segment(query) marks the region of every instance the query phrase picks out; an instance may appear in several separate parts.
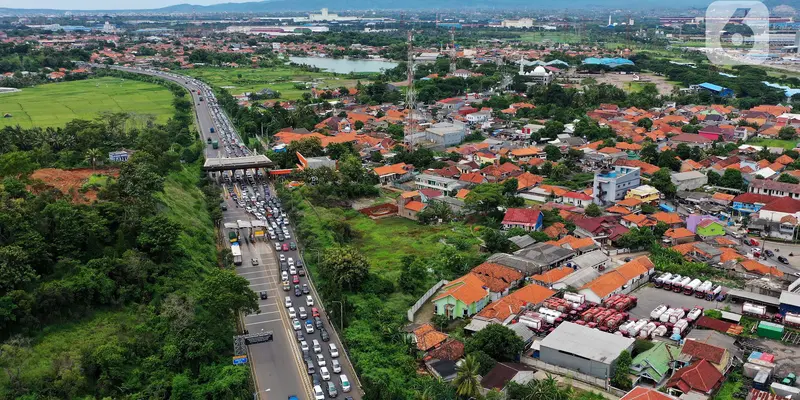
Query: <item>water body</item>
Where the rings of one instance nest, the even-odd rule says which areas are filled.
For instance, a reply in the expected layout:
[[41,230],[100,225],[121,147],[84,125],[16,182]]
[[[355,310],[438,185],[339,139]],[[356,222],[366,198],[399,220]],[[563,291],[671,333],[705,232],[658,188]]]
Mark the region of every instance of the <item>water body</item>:
[[790,97],[796,94],[800,94],[800,89],[795,88],[791,88],[788,86],[772,83],[764,81],[763,83],[768,86],[784,90],[785,93],[787,97]]
[[289,57],[291,62],[310,65],[331,72],[345,74],[352,72],[378,72],[396,67],[397,63],[388,61],[368,60],[340,59],[313,57]]

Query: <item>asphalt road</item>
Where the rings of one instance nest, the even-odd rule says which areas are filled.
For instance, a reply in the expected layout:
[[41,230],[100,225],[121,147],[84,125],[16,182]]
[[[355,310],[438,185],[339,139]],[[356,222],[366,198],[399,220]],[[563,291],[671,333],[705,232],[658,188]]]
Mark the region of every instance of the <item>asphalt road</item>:
[[[266,291],[269,297],[265,300],[259,299],[259,313],[241,316],[243,327],[251,333],[262,331],[273,331],[274,341],[248,346],[248,359],[257,389],[256,399],[286,399],[290,396],[297,396],[299,400],[314,399],[312,386],[292,324],[284,304],[285,296],[289,295],[295,309],[304,306],[310,316],[312,307],[306,306],[306,295],[297,297],[281,288],[278,256],[272,241],[241,243],[243,264],[236,268],[236,273],[248,280],[250,288],[257,293]],[[135,73],[157,76],[177,83],[190,91],[202,141],[218,140],[220,144],[218,149],[207,146],[205,152],[207,158],[244,156],[249,154],[249,150],[240,145],[241,140],[226,116],[219,110],[210,87],[189,77],[158,71],[112,66],[112,68]],[[310,294],[320,312],[324,327],[330,334],[330,342],[322,342],[319,329],[310,334],[304,332],[305,338],[310,347],[315,339],[320,343],[326,364],[338,392],[336,397],[328,396],[326,381],[321,385],[326,398],[340,398],[351,397],[357,400],[361,398],[358,381],[336,331],[331,326],[314,286],[307,277],[301,277],[300,285],[307,283],[311,290]],[[333,372],[331,365],[333,359],[328,349],[328,343],[335,343],[341,355],[337,358],[342,366],[341,373],[346,374],[353,390],[343,394],[338,374]],[[228,210],[223,213],[223,223],[257,219],[234,203],[225,192]],[[284,256],[299,260],[301,256],[298,251],[282,252]],[[250,187],[264,193],[265,183]],[[295,241],[293,228],[289,227],[292,237],[283,242]],[[315,353],[311,350],[311,355],[319,372]],[[252,259],[257,259],[257,265],[252,265]],[[93,67],[105,67],[94,63]]]

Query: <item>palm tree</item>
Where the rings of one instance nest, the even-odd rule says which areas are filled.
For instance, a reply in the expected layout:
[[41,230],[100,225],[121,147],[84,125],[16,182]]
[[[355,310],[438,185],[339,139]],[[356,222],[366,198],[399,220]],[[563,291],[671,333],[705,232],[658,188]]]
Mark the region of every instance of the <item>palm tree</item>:
[[100,150],[96,148],[91,148],[86,151],[85,157],[85,161],[89,163],[91,166],[93,170],[97,167],[95,166],[102,156],[102,154]]
[[435,400],[435,399],[431,392],[431,388],[427,387],[421,392],[417,392],[415,396],[415,400]]
[[457,394],[465,398],[478,397],[480,390],[480,383],[478,379],[478,372],[479,364],[473,355],[468,355],[456,369],[457,375],[453,382],[456,387]]

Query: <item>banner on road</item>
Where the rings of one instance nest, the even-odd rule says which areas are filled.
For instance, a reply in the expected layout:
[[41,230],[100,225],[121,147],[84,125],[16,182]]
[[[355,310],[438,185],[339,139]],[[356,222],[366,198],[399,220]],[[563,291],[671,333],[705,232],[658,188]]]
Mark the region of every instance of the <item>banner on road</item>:
[[246,355],[242,355],[238,356],[234,356],[232,357],[233,361],[233,365],[240,365],[245,364],[249,361],[248,360]]

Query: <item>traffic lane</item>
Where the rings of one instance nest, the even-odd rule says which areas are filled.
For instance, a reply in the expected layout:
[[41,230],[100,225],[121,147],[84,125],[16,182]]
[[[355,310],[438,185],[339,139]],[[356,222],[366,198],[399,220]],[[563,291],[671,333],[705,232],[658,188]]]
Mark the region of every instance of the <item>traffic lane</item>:
[[[297,356],[290,347],[296,340],[283,307],[282,298],[278,292],[278,283],[274,273],[278,268],[277,263],[266,247],[257,244],[243,246],[243,265],[237,269],[237,273],[249,280],[250,286],[259,296],[259,312],[244,317],[245,329],[252,333],[267,331],[273,331],[273,341],[249,346],[249,353],[254,374],[261,398],[282,398],[294,395],[300,398],[305,398],[300,367]],[[260,300],[260,290],[268,290],[268,300]],[[295,360],[294,368],[279,368],[279,366],[290,366],[286,361]],[[254,267],[249,261],[254,257],[260,262]]]
[[[342,373],[347,375],[351,383],[351,386],[355,386],[355,373],[354,368],[343,354],[345,350],[342,344],[338,333],[332,325],[333,320],[330,320],[321,304],[319,296],[315,290],[315,288],[309,281],[308,276],[308,270],[306,266],[306,277],[300,277],[301,286],[304,283],[308,283],[311,290],[310,294],[314,302],[315,306],[319,311],[323,326],[328,331],[330,338],[330,342],[322,342],[319,330],[315,330],[313,337],[320,341],[324,349],[323,353],[325,357],[328,368],[334,382],[339,392],[339,397],[352,397],[360,400],[361,396],[358,390],[352,390],[348,393],[343,393],[338,377]],[[339,351],[340,355],[338,359],[343,371],[339,374],[333,373],[331,366],[333,358],[331,357],[327,343],[334,343]],[[291,257],[296,260],[300,259],[300,252],[296,251],[283,252],[287,258]],[[291,227],[288,228],[293,238],[284,242],[294,241],[294,233]],[[301,297],[303,304],[305,304],[305,297]],[[306,306],[309,315],[311,310]],[[327,390],[323,385],[323,391]]]
[[[752,255],[754,251],[761,252],[761,258],[757,260],[763,264],[769,266],[773,266],[785,273],[796,275],[800,275],[800,253],[798,253],[799,246],[782,243],[768,242],[764,243],[762,240],[762,246],[753,247],[745,244],[740,245],[740,251],[748,255]],[[785,256],[790,264],[783,264],[777,260],[777,256]],[[774,257],[768,257],[764,258],[764,250],[770,250],[774,252]],[[795,255],[790,256],[791,253]]]

